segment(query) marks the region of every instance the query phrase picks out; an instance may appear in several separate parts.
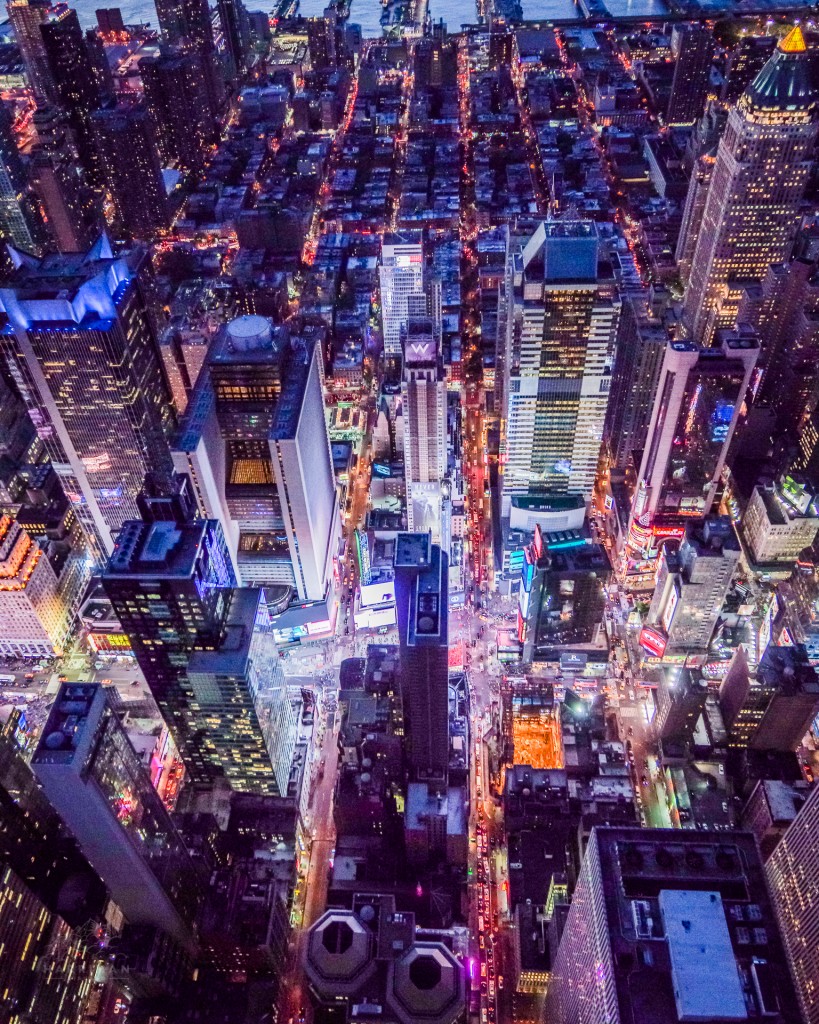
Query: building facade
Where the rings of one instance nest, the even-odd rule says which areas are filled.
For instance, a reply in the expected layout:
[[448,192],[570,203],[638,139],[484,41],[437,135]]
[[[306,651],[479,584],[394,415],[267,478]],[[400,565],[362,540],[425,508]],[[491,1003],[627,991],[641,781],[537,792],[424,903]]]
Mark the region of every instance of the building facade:
[[579,493],[589,500],[597,473],[613,370],[620,305],[619,292],[612,276],[598,260],[598,238],[593,221],[542,223],[517,256],[514,273],[514,301],[509,304],[513,319],[506,370],[506,450],[502,454],[502,515],[509,515],[512,494]]
[[39,261],[22,261],[0,297],[8,328],[2,341],[6,362],[98,560],[113,549],[113,538],[125,520],[138,514],[136,499],[147,473],[169,481],[172,470],[168,439],[174,424],[174,412],[152,324],[143,276],[146,253],[137,250],[115,257],[104,235],[88,253],[48,256]]
[[409,233],[399,235],[387,234],[383,239],[379,272],[384,350],[386,355],[396,355],[401,353],[401,329],[406,326],[408,314],[407,302],[409,295],[417,295],[423,293],[424,269],[423,245],[419,236]]
[[811,167],[811,157],[816,137],[819,94],[812,80],[812,60],[800,28],[796,27],[778,44],[776,52],[733,107],[718,148],[684,302],[684,320],[693,339],[708,346],[717,327],[732,327],[741,295],[737,281],[763,278],[770,264],[780,262],[789,255],[798,226],[800,206]]

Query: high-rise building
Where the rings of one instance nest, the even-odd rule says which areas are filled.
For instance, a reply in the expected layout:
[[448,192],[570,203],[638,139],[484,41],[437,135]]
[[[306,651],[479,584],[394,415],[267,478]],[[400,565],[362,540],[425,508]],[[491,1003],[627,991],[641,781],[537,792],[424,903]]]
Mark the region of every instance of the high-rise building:
[[514,301],[510,302],[511,328],[506,373],[506,437],[502,441],[502,514],[508,516],[513,494],[574,493],[590,498],[596,477],[611,384],[621,300],[609,266],[599,260],[597,231],[593,221],[543,221],[522,249],[514,269]]
[[309,18],[307,22],[307,36],[311,68],[321,71],[335,68],[337,64],[335,37],[336,20],[334,10],[329,8],[323,17]]
[[296,713],[283,679],[263,591],[237,588],[222,530],[216,521],[191,518],[192,503],[185,488],[170,499],[140,498],[144,519],[125,523],[101,580],[194,784],[206,784],[223,776],[236,791],[287,796],[297,726]]
[[231,322],[213,345],[209,365],[203,370],[175,445],[174,458],[177,470],[193,479],[201,514],[220,519],[243,586],[290,584],[301,601],[325,601],[330,593],[340,532],[340,520],[320,377],[318,347],[303,339],[291,339],[283,327],[274,333],[268,320],[258,316],[245,316]]
[[716,158],[717,145],[713,144],[705,149],[697,156],[690,176],[675,253],[675,258],[683,284],[688,285],[691,273],[691,269],[697,242],[702,224],[702,220]]
[[819,1019],[819,994],[815,983],[819,969],[819,925],[816,893],[819,886],[819,845],[816,840],[819,823],[819,787],[814,787],[809,797],[784,835],[766,865],[767,878],[795,985],[803,1020],[807,1024],[816,1024]]
[[48,20],[53,6],[50,0],[9,0],[7,7],[10,22],[25,65],[30,87],[38,104],[55,99],[55,88],[46,53],[40,26]]
[[522,645],[522,660],[526,662],[551,660],[559,649],[592,643],[600,632],[605,604],[604,588],[609,570],[609,563],[603,548],[581,537],[556,535],[552,544],[545,542],[540,526],[535,524],[533,542],[525,549],[518,608],[518,638]]
[[121,918],[102,883],[51,806],[12,737],[12,729],[0,732],[0,932],[3,954],[0,958],[0,976],[4,1020],[47,1020],[56,1024],[76,1024],[86,1004],[107,921]]
[[429,534],[401,533],[397,536],[394,559],[396,608],[400,645],[400,677],[404,719],[408,738],[408,760],[417,781],[445,780],[449,761],[448,638],[448,559],[438,546],[431,543]]
[[407,302],[409,296],[423,294],[424,272],[423,246],[420,235],[414,233],[386,234],[383,239],[379,272],[384,350],[387,355],[401,354],[401,331],[406,325],[408,315]]
[[120,225],[129,237],[148,239],[169,225],[169,208],[151,120],[146,107],[138,106],[96,111],[91,118],[95,143]]
[[669,338],[669,332],[662,319],[653,314],[649,305],[642,296],[629,296],[624,299],[618,330],[615,361],[605,428],[605,435],[612,465],[624,471],[635,454],[641,452],[644,447],[663,358]]
[[819,512],[816,505],[815,488],[786,475],[774,483],[758,485],[754,488],[741,522],[741,531],[753,560],[758,563],[784,562],[795,565],[802,551],[813,544],[819,532]]
[[709,28],[695,24],[680,24],[673,27],[671,41],[671,50],[674,63],[674,75],[665,120],[668,125],[691,125],[702,115],[709,83],[715,43],[713,33]]
[[73,623],[71,595],[61,591],[60,580],[45,551],[19,524],[6,515],[0,518],[0,655],[8,657],[49,658],[62,654]]
[[719,145],[685,296],[684,320],[694,340],[709,345],[716,328],[733,326],[740,298],[739,281],[762,278],[770,264],[780,262],[789,255],[799,223],[799,209],[810,171],[816,135],[819,92],[812,77],[812,60],[800,28],[796,27],[778,44],[776,51],[733,108]]
[[217,56],[210,8],[207,0],[156,0],[155,4],[160,27],[165,41],[180,46],[188,52],[196,53],[201,59],[212,119],[217,117],[225,98],[225,86]]
[[98,73],[92,59],[76,11],[61,3],[55,6],[40,29],[50,72],[54,85],[55,100],[66,112],[72,129],[80,162],[88,175],[90,184],[100,188],[104,180],[103,171],[96,151],[91,116],[103,104]]
[[721,98],[724,102],[735,103],[772,56],[776,46],[776,38],[772,36],[757,36],[747,35],[742,37],[728,56],[726,71],[721,92]]
[[702,524],[687,523],[684,538],[677,551],[671,552],[666,544],[661,550],[654,596],[649,610],[648,621],[655,635],[660,631],[665,638],[664,653],[672,654],[706,652],[739,561],[740,551],[729,517],[708,517]]
[[795,751],[803,740],[819,708],[819,677],[809,662],[804,647],[781,647],[770,644],[755,667],[750,665],[742,646],[738,648],[720,685],[719,700],[724,721],[729,733],[729,746],[740,748],[750,747],[760,750]]
[[28,253],[39,254],[46,240],[46,230],[39,207],[30,189],[28,173],[15,142],[11,116],[6,106],[0,107],[0,233],[5,241]]
[[35,112],[34,119],[38,141],[32,152],[31,183],[44,212],[54,248],[61,253],[84,252],[90,249],[99,233],[102,214],[98,196],[87,186],[66,117],[57,107],[43,106]]
[[617,1024],[650,1018],[659,1024],[700,1021],[712,1024],[761,1017],[783,1024],[797,1024],[800,1014],[754,835],[747,833],[716,834],[702,831],[595,827],[592,831],[555,959],[547,994],[545,1018],[554,1024]]
[[816,402],[815,368],[819,347],[819,277],[816,260],[798,258],[770,266],[760,284],[750,284],[743,289],[738,311],[738,321],[746,323],[755,329],[759,337],[760,355],[754,383],[754,405],[769,408],[775,413],[779,429],[793,437],[799,435],[805,414]]
[[705,516],[710,512],[716,495],[728,449],[749,384],[758,353],[755,335],[745,332],[723,332],[714,349],[703,349],[688,343],[673,342],[666,348],[638,479],[639,485],[631,517],[646,526],[656,513],[684,516]]
[[413,532],[432,532],[433,543],[441,543],[443,486],[447,468],[446,433],[446,389],[438,335],[432,318],[409,316],[404,335],[404,369],[402,396],[407,513],[408,529]]
[[172,468],[168,438],[174,425],[174,414],[151,321],[145,287],[146,253],[137,250],[115,257],[104,235],[88,253],[47,256],[40,260],[21,260],[7,287],[0,290],[0,303],[7,326],[2,345],[6,363],[18,386],[52,463],[99,560],[113,549],[113,537],[124,521],[137,515],[136,497],[148,472],[170,479]]
[[188,949],[193,948],[193,928],[200,898],[200,879],[180,836],[109,701],[105,689],[99,684],[65,683],[59,691],[32,759],[32,767],[48,798],[75,837],[81,849],[130,923],[155,925]]
[[184,168],[195,170],[201,166],[207,145],[213,140],[214,126],[208,95],[206,76],[202,57],[194,51],[163,54],[156,57],[142,59],[139,66],[147,103],[156,131],[160,150],[166,162],[175,161]]
[[250,42],[249,25],[246,11],[241,0],[217,0],[217,6],[226,56],[232,66],[230,71],[234,75],[242,75],[246,69]]

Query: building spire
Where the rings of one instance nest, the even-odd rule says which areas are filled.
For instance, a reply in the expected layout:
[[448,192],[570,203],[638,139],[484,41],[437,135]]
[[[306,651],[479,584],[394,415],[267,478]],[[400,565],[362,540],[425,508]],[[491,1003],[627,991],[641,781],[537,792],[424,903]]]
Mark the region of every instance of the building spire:
[[806,51],[807,47],[802,30],[799,25],[794,25],[787,35],[780,40],[778,47],[781,52],[788,53],[801,53]]

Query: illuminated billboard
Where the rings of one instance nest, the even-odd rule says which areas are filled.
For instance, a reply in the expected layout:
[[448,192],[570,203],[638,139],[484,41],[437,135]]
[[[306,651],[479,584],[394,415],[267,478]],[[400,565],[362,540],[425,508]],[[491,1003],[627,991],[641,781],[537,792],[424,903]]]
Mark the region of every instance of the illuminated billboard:
[[649,654],[656,657],[663,657],[667,644],[667,638],[660,630],[650,626],[645,626],[641,631],[639,639],[640,646]]
[[394,580],[388,580],[360,586],[360,606],[363,608],[369,608],[381,605],[394,605],[395,601]]

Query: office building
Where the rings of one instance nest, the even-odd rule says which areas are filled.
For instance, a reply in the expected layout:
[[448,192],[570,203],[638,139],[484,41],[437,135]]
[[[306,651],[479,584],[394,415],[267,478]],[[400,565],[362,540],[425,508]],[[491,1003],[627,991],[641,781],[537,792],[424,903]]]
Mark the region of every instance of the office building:
[[664,545],[660,553],[655,590],[648,617],[655,636],[660,631],[665,638],[664,654],[706,652],[733,578],[741,553],[729,517],[711,516],[703,522],[686,524],[684,537],[677,551],[671,551],[668,544]]
[[169,207],[153,129],[148,111],[144,106],[96,111],[92,117],[94,139],[110,194],[113,200],[119,225],[127,236],[148,240],[170,223]]
[[738,648],[720,685],[719,700],[724,721],[729,733],[729,746],[741,748],[750,747],[761,750],[795,751],[803,740],[819,708],[819,677],[809,662],[804,647],[780,647],[769,644],[756,667],[750,666],[743,648]]
[[589,501],[597,472],[613,369],[621,300],[609,266],[599,260],[597,229],[593,221],[553,221],[542,222],[515,257],[510,349],[506,369],[506,451],[502,459],[502,514],[508,517],[513,494],[579,494]]
[[761,283],[748,283],[743,290],[738,311],[738,320],[750,325],[758,334],[760,349],[759,366],[755,383],[754,405],[767,407],[775,414],[777,429],[793,437],[800,433],[804,425],[805,414],[815,406],[815,367],[819,346],[819,281],[815,259],[798,258],[770,266]]
[[817,918],[816,890],[819,885],[819,845],[816,840],[819,823],[819,788],[815,787],[767,862],[766,871],[773,902],[777,912],[783,940],[794,980],[803,1022],[813,1024],[819,1021],[819,994],[815,983],[819,969],[819,922]]
[[336,22],[334,9],[330,8],[323,17],[309,18],[307,22],[307,37],[311,68],[319,71],[332,69],[337,66],[336,43],[335,34]]
[[608,1024],[649,1019],[660,1024],[695,1021],[711,1024],[764,1017],[783,1024],[798,1024],[799,1011],[774,910],[766,887],[764,869],[751,833],[716,834],[702,831],[595,827],[592,832],[553,966],[546,1002],[546,1018],[554,1024]]
[[193,948],[193,928],[200,898],[200,879],[181,839],[110,704],[104,688],[97,684],[65,683],[60,689],[32,760],[32,767],[48,798],[75,837],[81,849],[131,924],[148,924],[160,928],[184,947]]
[[182,168],[193,170],[200,168],[208,145],[214,140],[214,124],[208,96],[206,75],[202,57],[196,52],[163,53],[162,55],[141,60],[139,67],[147,105],[155,128],[160,151],[165,162],[175,162]]
[[728,103],[735,103],[763,68],[774,52],[777,40],[775,36],[761,36],[743,35],[728,56],[726,70],[721,91],[721,100]]
[[330,595],[341,527],[321,385],[319,348],[310,339],[291,339],[285,327],[274,330],[264,317],[245,316],[231,322],[213,346],[209,365],[203,370],[175,446],[174,458],[178,471],[192,477],[201,513],[221,520],[243,586],[292,585],[300,601],[325,602]]
[[715,348],[703,349],[689,343],[673,342],[666,347],[638,477],[639,485],[632,512],[632,520],[647,526],[657,513],[681,517],[707,515],[713,506],[728,450],[758,355],[758,346],[754,334],[742,331],[722,333]]
[[617,334],[616,353],[606,420],[605,435],[611,466],[623,471],[644,447],[663,359],[669,338],[669,333],[662,319],[653,315],[648,303],[641,297],[627,296],[624,300]]
[[755,486],[741,523],[741,531],[753,560],[758,563],[780,562],[795,565],[802,551],[812,545],[819,531],[819,516],[812,487],[786,476],[774,483]]
[[231,64],[231,76],[240,76],[246,71],[250,40],[249,25],[246,11],[241,0],[217,0],[217,6],[225,49],[225,54]]
[[695,160],[689,181],[675,253],[675,261],[678,266],[682,283],[687,286],[690,279],[693,258],[699,236],[709,188],[716,160],[717,144],[713,143],[701,151]]
[[40,254],[47,237],[45,225],[34,195],[31,191],[27,169],[17,148],[13,131],[11,114],[4,104],[0,109],[0,233],[5,240],[26,253]]
[[414,777],[419,781],[445,780],[449,759],[448,673],[448,559],[438,546],[432,544],[428,534],[399,533],[396,542],[394,563],[396,607],[400,645],[400,671],[403,711],[408,741],[408,759]]
[[6,6],[10,22],[26,68],[27,78],[35,100],[38,105],[55,98],[55,88],[40,28],[50,17],[53,7],[51,0],[9,0]]
[[518,608],[518,639],[523,644],[521,657],[524,662],[551,660],[558,656],[559,649],[590,644],[598,638],[605,605],[604,587],[608,579],[609,565],[604,548],[575,533],[550,535],[544,538],[540,525],[535,524],[533,542],[525,548]]
[[150,317],[144,281],[146,253],[137,249],[116,257],[105,235],[86,253],[47,256],[38,261],[22,260],[0,295],[6,330],[3,342],[5,358],[49,456],[98,559],[113,549],[113,536],[126,520],[137,515],[136,498],[147,472],[169,480],[172,470],[168,437],[173,426],[174,414]]
[[668,106],[665,115],[665,122],[669,125],[691,125],[702,115],[709,84],[715,44],[714,36],[710,28],[694,24],[681,24],[673,26],[671,40],[671,53],[674,64],[674,72]]
[[100,199],[88,186],[83,174],[65,115],[55,106],[43,106],[36,111],[33,118],[37,133],[38,142],[32,150],[31,185],[42,207],[53,247],[59,252],[76,253],[88,251],[99,234],[102,212]]
[[709,693],[708,681],[694,669],[670,667],[663,675],[655,691],[657,708],[653,724],[656,735],[663,740],[671,739],[684,743],[690,742],[704,713]]
[[76,593],[66,593],[46,551],[16,522],[7,515],[0,517],[0,656],[22,658],[49,658],[62,655],[73,624],[72,606],[78,597]]
[[315,1019],[325,1019],[327,1011],[344,1014],[346,1019],[371,1012],[361,1007],[380,1007],[395,1024],[454,1024],[463,1017],[466,1009],[466,974],[462,963],[442,941],[433,941],[417,932],[414,912],[396,912],[395,896],[353,893],[351,909],[329,908],[308,931],[302,960],[311,998],[316,1005]]
[[102,106],[99,78],[80,24],[77,12],[64,4],[58,4],[52,10],[47,20],[40,27],[49,69],[54,85],[55,101],[65,110],[73,134],[80,162],[88,177],[89,183],[96,188],[102,188],[104,181],[103,169],[96,151],[91,115]]
[[4,1020],[42,1020],[62,1024],[75,1024],[84,1010],[98,956],[98,945],[87,940],[90,933],[102,937],[121,916],[111,903],[107,891],[50,804],[15,741],[12,718],[0,735],[0,934],[3,953],[0,957],[0,979]]
[[223,776],[235,791],[286,796],[295,742],[296,713],[284,683],[263,590],[237,589],[222,531],[217,521],[191,518],[192,503],[186,486],[168,501],[140,498],[144,519],[125,523],[101,581],[194,784],[207,784]]
[[420,235],[409,232],[399,234],[387,234],[383,237],[379,275],[384,351],[387,356],[401,354],[401,329],[406,326],[408,315],[408,296],[423,294],[424,274],[423,246]]
[[742,828],[754,833],[758,841],[763,860],[767,861],[810,796],[811,784],[803,779],[797,781],[761,778],[756,782],[742,810],[740,822]]
[[444,485],[447,467],[446,432],[446,387],[440,350],[440,338],[432,318],[410,315],[403,333],[404,351],[402,394],[402,408],[404,439],[404,458],[408,529],[413,532],[432,532],[433,543],[442,544]]
[[728,124],[719,144],[684,302],[684,320],[694,340],[709,345],[717,327],[730,327],[734,323],[741,294],[737,281],[763,278],[770,264],[780,262],[789,255],[799,222],[800,206],[810,171],[817,130],[817,104],[819,92],[813,82],[812,59],[799,26],[778,43],[776,51],[729,113]]

